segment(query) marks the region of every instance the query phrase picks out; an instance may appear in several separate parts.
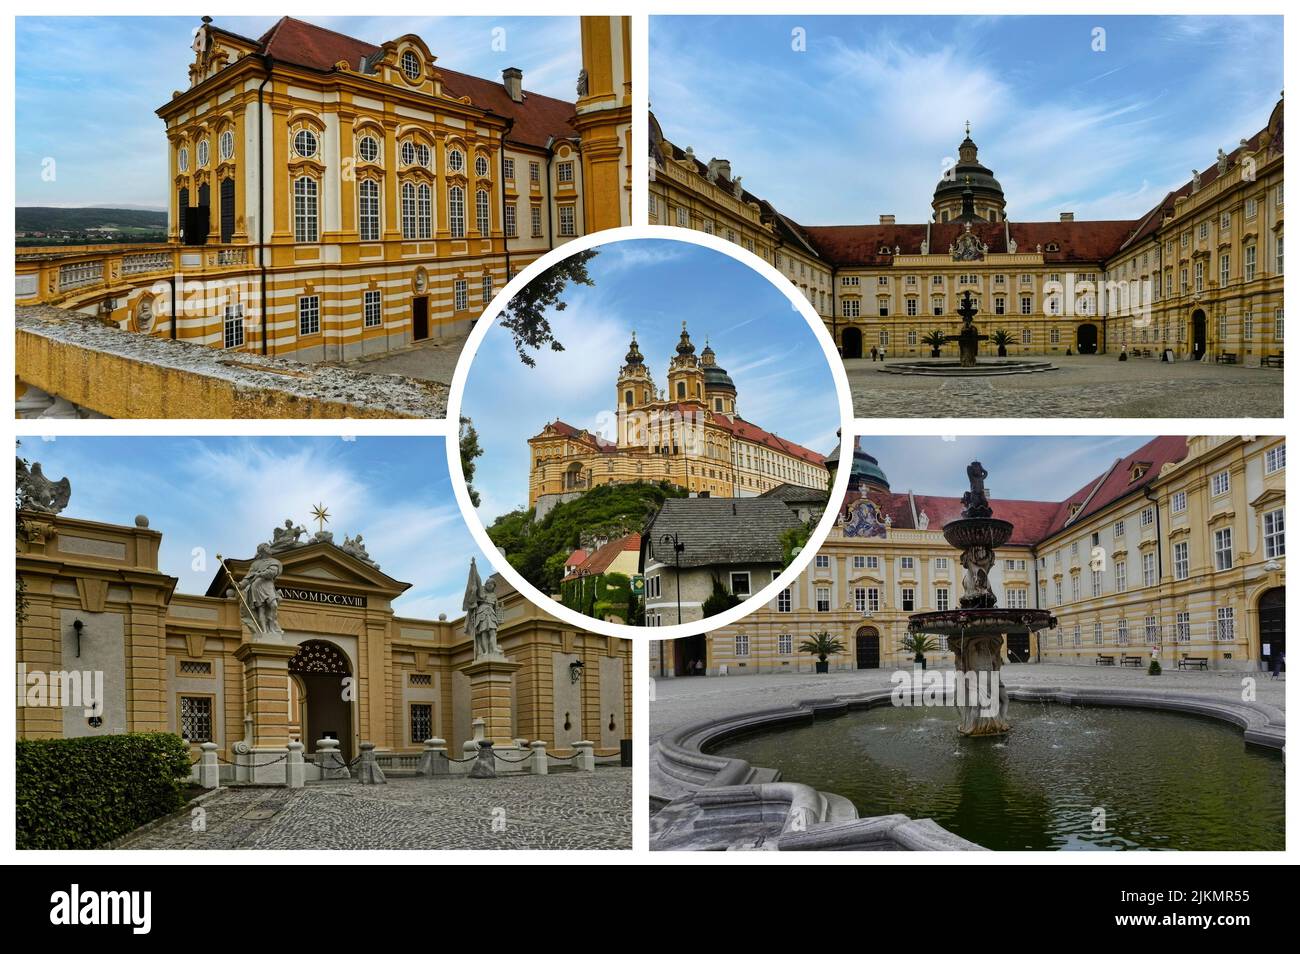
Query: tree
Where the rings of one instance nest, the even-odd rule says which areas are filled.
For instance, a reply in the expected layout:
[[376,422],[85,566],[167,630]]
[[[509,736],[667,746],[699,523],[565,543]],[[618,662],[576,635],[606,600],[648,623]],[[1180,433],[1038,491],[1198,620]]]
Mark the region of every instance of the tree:
[[841,639],[823,630],[809,638],[805,638],[800,645],[800,651],[816,656],[820,662],[825,663],[830,655],[838,655],[846,652],[845,646]]
[[1007,357],[1007,347],[1014,342],[1011,333],[1005,329],[998,328],[990,336],[990,342],[997,347],[997,357]]
[[935,651],[937,647],[937,640],[931,635],[920,633],[908,633],[903,636],[900,645],[900,651],[914,655],[914,661],[923,662],[927,653]]
[[921,338],[921,342],[931,348],[931,357],[938,357],[940,354],[940,348],[947,342],[947,335],[941,330],[936,329],[924,334]]
[[563,345],[555,339],[546,313],[549,308],[562,312],[568,304],[559,298],[569,283],[588,285],[594,284],[588,273],[587,263],[599,253],[592,248],[570,256],[543,271],[511,299],[504,309],[500,324],[513,335],[517,353],[522,363],[529,367],[535,367],[535,359],[527,353],[528,349],[538,350],[546,344],[554,351],[564,351]]
[[741,599],[726,589],[719,578],[715,576],[712,582],[712,592],[702,605],[702,615],[706,618],[716,615],[741,603]]
[[460,416],[459,451],[467,492],[474,507],[478,507],[480,503],[480,496],[473,486],[473,481],[476,469],[475,460],[483,454],[483,450],[479,444],[477,432],[473,426],[471,419],[465,416]]

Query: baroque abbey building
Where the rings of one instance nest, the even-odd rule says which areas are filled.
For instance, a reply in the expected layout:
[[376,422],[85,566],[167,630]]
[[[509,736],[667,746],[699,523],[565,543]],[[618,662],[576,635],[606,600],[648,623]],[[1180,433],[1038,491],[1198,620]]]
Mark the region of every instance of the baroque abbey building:
[[[1164,436],[1107,465],[1063,501],[1006,500],[990,494],[993,517],[1014,523],[1013,537],[999,549],[989,579],[1001,607],[1049,609],[1058,622],[1054,629],[1009,635],[1002,649],[1008,662],[1122,665],[1122,660],[1234,670],[1267,670],[1285,654],[1285,443],[1282,437]],[[941,528],[962,514],[962,499],[893,489],[879,461],[859,448],[855,453],[849,493],[827,541],[793,585],[739,623],[651,648],[651,671],[666,676],[690,674],[699,662],[708,674],[812,671],[814,657],[798,652],[801,641],[825,630],[841,640],[846,652],[830,657],[831,669],[909,668],[913,657],[901,647],[912,613],[957,609],[962,583],[959,553],[945,541]],[[950,667],[953,658],[940,636],[929,664]]]
[[1172,352],[1177,360],[1221,360],[1253,365],[1280,364],[1283,351],[1283,105],[1279,99],[1266,126],[1197,170],[1188,181],[1130,220],[1084,221],[1065,211],[1055,222],[1019,222],[995,175],[981,160],[969,130],[958,148],[958,159],[934,189],[931,220],[907,225],[884,213],[875,225],[802,226],[745,187],[727,159],[702,160],[666,139],[652,115],[649,223],[700,230],[737,243],[786,275],[823,319],[845,358],[860,358],[873,350],[897,357],[930,355],[925,335],[936,330],[954,336],[961,324],[955,310],[964,293],[971,292],[979,311],[974,321],[982,333],[1007,332],[1011,354]]
[[666,390],[657,386],[634,335],[616,381],[616,441],[556,419],[530,440],[529,508],[555,503],[604,484],[665,481],[705,497],[752,497],[783,484],[826,490],[829,479],[825,455],[782,438],[744,419],[739,413],[737,388],[708,343],[698,355],[684,323],[669,369]]
[[629,17],[581,17],[582,68],[573,103],[530,92],[520,69],[507,67],[496,80],[445,70],[424,40],[410,33],[377,46],[286,16],[259,38],[241,37],[206,18],[195,34],[187,84],[156,111],[166,129],[169,240],[165,245],[22,249],[17,256],[16,304],[55,305],[90,314],[127,331],[306,361],[343,360],[466,330],[508,279],[549,250],[583,234],[630,223],[631,38]]

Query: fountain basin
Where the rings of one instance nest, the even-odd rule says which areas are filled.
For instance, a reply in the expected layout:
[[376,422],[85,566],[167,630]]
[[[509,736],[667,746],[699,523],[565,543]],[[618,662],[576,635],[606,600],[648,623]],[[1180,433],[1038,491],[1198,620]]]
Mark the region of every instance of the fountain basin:
[[876,369],[881,373],[904,375],[948,377],[973,377],[1036,373],[1056,370],[1056,366],[1047,361],[1011,360],[979,361],[973,366],[963,366],[957,361],[932,359],[888,364]]
[[1048,610],[1036,609],[993,608],[987,609],[971,608],[913,614],[909,618],[908,632],[947,636],[951,639],[981,634],[1004,634],[1009,632],[1034,631],[1055,628],[1056,620]]
[[945,540],[960,551],[979,546],[995,550],[1009,540],[1014,530],[1013,524],[1007,521],[993,518],[970,517],[956,519],[945,524],[942,530]]

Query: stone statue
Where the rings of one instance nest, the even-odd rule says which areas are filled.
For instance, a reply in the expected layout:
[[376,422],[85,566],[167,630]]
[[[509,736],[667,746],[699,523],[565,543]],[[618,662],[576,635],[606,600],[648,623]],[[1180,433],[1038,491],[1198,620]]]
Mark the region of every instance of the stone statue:
[[1193,192],[1199,190],[1201,183],[1201,176],[1198,170],[1193,170],[1191,183]]
[[378,569],[379,567],[377,563],[371,559],[364,545],[362,535],[358,533],[355,538],[349,537],[345,535],[344,542],[340,545],[340,549],[352,556]]
[[283,564],[272,555],[271,545],[264,543],[258,546],[257,555],[239,586],[242,595],[241,618],[250,629],[261,635],[282,635],[283,631],[278,621],[278,598],[276,582],[283,569]]
[[923,510],[922,510],[919,515],[917,523],[920,530],[928,530],[929,518],[927,513]]
[[1017,241],[1013,238],[1009,238],[1007,245],[1009,254],[1016,254],[1017,250]]
[[924,256],[929,254],[929,243],[928,239],[922,241],[920,247],[920,254]]
[[980,462],[975,461],[968,464],[967,471],[970,488],[962,497],[963,508],[962,513],[962,518],[989,518],[993,515],[985,493],[984,481],[988,474]]
[[49,480],[43,473],[41,463],[33,462],[29,468],[21,458],[16,458],[16,485],[19,509],[29,510],[52,514],[58,514],[66,507],[70,499],[71,487],[67,476],[56,482]]
[[1222,148],[1219,148],[1217,152],[1217,159],[1216,163],[1218,174],[1222,175],[1226,173],[1228,164],[1228,159],[1227,155]]
[[589,89],[589,78],[586,68],[580,70],[576,85],[576,93],[579,98],[587,96]]
[[962,582],[963,594],[959,602],[962,608],[991,608],[996,606],[996,597],[990,585],[988,575],[994,561],[995,553],[991,547],[976,545],[964,551],[959,558],[964,570]]
[[497,641],[497,633],[500,625],[504,620],[504,615],[495,592],[496,582],[491,576],[486,582],[481,581],[475,561],[472,557],[462,609],[466,612],[465,624],[467,633],[473,640],[475,661],[486,658],[504,658]]
[[286,519],[283,527],[277,527],[272,530],[272,537],[269,545],[272,552],[281,552],[300,545],[298,539],[308,533],[304,527],[294,525],[292,519]]

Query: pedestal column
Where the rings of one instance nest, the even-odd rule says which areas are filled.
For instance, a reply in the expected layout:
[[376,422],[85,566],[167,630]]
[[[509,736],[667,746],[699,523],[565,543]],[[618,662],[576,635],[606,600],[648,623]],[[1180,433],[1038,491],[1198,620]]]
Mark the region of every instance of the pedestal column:
[[502,657],[483,657],[461,670],[470,679],[471,714],[474,719],[482,719],[484,724],[484,737],[495,745],[510,745],[514,737],[514,731],[511,700],[513,676],[523,665]]
[[948,638],[955,657],[955,668],[963,678],[964,686],[958,686],[959,691],[965,691],[965,698],[959,698],[958,710],[960,714],[959,733],[970,736],[999,735],[1008,732],[1011,727],[1007,719],[1008,695],[999,678],[1002,661],[1003,635],[999,634],[979,634]]
[[289,684],[288,663],[298,651],[298,646],[279,643],[250,643],[239,646],[234,654],[244,666],[244,706],[252,721],[252,736],[246,764],[251,768],[250,779],[254,781],[285,781],[286,764],[273,760],[288,753],[289,733]]

